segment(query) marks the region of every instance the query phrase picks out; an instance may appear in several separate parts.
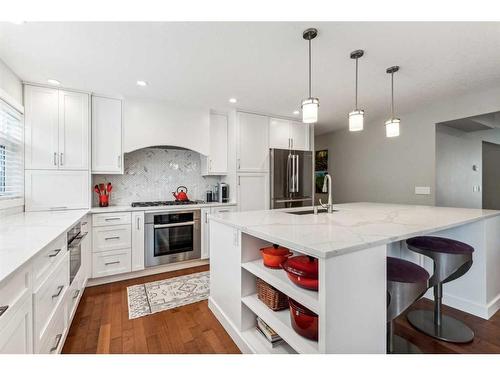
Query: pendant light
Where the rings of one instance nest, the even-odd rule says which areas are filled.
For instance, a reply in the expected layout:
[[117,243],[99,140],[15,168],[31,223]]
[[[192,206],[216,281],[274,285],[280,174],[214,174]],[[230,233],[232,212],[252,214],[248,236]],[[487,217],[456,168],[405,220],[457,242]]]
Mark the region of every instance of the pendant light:
[[355,59],[356,64],[355,85],[355,109],[349,113],[349,131],[359,131],[363,130],[364,116],[364,111],[359,109],[358,108],[358,59],[362,57],[365,51],[362,50],[356,50],[351,53],[350,56],[351,59]]
[[385,122],[386,132],[386,137],[396,137],[400,135],[400,119],[395,117],[394,116],[394,74],[399,70],[399,66],[392,66],[386,70],[386,73],[391,74],[391,118]]
[[319,99],[312,97],[311,92],[311,40],[317,36],[317,29],[313,28],[308,28],[303,33],[303,38],[309,42],[309,97],[303,100],[301,105],[302,111],[302,119],[303,123],[315,123],[318,121],[318,117]]

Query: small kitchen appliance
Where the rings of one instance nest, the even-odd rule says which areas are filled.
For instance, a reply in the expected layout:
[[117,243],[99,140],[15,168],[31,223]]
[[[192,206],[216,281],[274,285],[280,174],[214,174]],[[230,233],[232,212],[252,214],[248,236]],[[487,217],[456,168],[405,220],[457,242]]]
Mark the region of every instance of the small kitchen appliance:
[[218,185],[218,202],[223,203],[225,203],[229,202],[229,186],[227,183],[219,182]]

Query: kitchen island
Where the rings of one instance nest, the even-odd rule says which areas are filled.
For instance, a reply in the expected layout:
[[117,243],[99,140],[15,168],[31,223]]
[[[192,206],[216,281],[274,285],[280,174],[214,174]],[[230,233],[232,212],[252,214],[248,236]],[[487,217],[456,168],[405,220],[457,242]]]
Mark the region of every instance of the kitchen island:
[[[211,262],[211,291],[209,301],[210,308],[243,352],[252,353],[386,353],[386,255],[399,256],[420,264],[432,272],[432,262],[407,250],[404,239],[420,235],[434,235],[457,239],[475,247],[474,264],[467,274],[445,286],[444,303],[484,318],[490,318],[500,307],[500,276],[497,271],[500,267],[500,211],[370,203],[335,204],[336,212],[313,214],[311,207],[288,210],[258,211],[219,214],[211,217],[210,232]],[[313,256],[319,260],[319,288],[317,292],[300,288],[291,283],[283,270],[268,269],[262,265],[259,249],[276,243],[289,248],[295,253]],[[258,277],[319,315],[319,338],[317,342],[302,337],[292,329],[288,310],[273,312],[257,298],[255,281]],[[286,342],[271,348],[254,328],[257,315],[273,328]]]

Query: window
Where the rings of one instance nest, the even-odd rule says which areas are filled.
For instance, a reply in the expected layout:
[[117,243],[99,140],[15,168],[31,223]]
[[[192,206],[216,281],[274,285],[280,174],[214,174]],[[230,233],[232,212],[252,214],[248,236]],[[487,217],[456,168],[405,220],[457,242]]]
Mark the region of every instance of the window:
[[24,184],[23,145],[23,118],[21,113],[0,99],[0,206],[3,201],[23,197]]

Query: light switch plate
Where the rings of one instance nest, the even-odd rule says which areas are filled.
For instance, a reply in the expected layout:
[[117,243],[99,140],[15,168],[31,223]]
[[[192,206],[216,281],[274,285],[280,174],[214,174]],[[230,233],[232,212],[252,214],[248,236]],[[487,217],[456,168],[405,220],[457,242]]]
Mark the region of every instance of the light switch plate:
[[430,195],[431,193],[430,187],[426,186],[415,186],[415,194],[418,195]]

